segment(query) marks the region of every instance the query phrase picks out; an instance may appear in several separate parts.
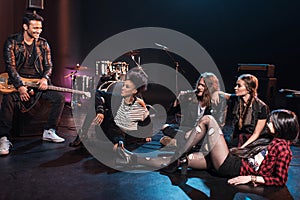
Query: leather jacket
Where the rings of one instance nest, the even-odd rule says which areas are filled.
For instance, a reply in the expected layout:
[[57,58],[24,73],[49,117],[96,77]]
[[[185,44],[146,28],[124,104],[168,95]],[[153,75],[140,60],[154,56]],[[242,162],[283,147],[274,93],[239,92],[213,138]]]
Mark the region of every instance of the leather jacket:
[[[198,100],[197,100],[195,95],[193,94],[189,94],[185,95],[180,104],[179,104],[175,107],[173,107],[173,102],[172,104],[168,110],[168,117],[170,122],[166,122],[169,123],[179,123],[174,118],[175,115],[182,114],[183,118],[183,119],[180,125],[190,127],[194,127],[197,118],[198,106]],[[219,102],[217,105],[213,104],[208,107],[205,108],[203,115],[212,115],[216,120],[220,127],[223,128],[226,122],[227,110],[228,104],[227,106],[227,101],[224,95],[220,94],[219,95]]]
[[[26,60],[25,42],[24,41],[23,33],[20,33],[9,36],[5,42],[4,47],[4,59],[6,67],[6,70],[9,76],[9,82],[14,85],[15,88],[19,88],[19,87],[24,85],[22,81],[18,72],[24,64]],[[51,52],[49,45],[45,39],[41,37],[34,41],[35,43],[36,58],[34,64],[36,70],[40,76],[40,78],[46,78],[50,84],[50,77],[52,73],[52,69]]]

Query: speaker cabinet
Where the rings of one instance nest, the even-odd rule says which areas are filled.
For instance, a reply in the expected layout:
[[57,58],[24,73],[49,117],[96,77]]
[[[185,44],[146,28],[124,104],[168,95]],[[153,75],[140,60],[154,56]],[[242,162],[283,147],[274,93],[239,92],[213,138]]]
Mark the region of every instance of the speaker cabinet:
[[276,92],[276,86],[277,80],[274,76],[275,66],[271,64],[238,64],[238,76],[242,74],[251,74],[257,77],[259,82],[258,85],[258,97],[266,103],[270,108],[270,109],[274,108]]
[[238,64],[238,72],[244,74],[248,73],[253,75],[257,77],[258,78],[270,78],[274,77],[275,67],[274,65],[270,64]]
[[276,86],[277,80],[276,78],[258,78],[259,82],[258,91],[258,97],[262,100],[272,109],[274,108],[275,100],[277,92]]

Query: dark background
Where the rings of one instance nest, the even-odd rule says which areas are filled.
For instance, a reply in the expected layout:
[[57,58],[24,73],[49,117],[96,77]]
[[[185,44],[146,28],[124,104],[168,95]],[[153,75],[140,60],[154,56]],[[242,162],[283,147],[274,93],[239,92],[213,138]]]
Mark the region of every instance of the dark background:
[[[171,0],[134,0],[122,1],[112,0],[108,1],[100,0],[44,0],[44,10],[38,11],[45,19],[43,26],[44,30],[41,36],[46,38],[51,46],[55,68],[53,78],[54,85],[69,87],[71,82],[63,77],[70,72],[66,67],[74,66],[78,63],[82,63],[84,59],[91,50],[100,43],[111,36],[126,30],[142,27],[162,27],[178,31],[192,38],[205,48],[216,64],[222,76],[226,91],[233,92],[233,87],[236,79],[238,63],[266,63],[275,65],[276,93],[281,88],[300,90],[299,77],[297,71],[300,48],[300,1],[268,0],[264,1],[258,0],[227,1],[221,0],[191,0],[187,1]],[[2,47],[7,35],[21,30],[21,19],[26,10],[28,5],[26,0],[0,0],[0,21],[1,27],[0,44]],[[199,75],[185,70],[185,75],[194,80]],[[4,71],[3,55],[2,50],[0,55],[1,71]],[[169,59],[166,55],[164,59]]]

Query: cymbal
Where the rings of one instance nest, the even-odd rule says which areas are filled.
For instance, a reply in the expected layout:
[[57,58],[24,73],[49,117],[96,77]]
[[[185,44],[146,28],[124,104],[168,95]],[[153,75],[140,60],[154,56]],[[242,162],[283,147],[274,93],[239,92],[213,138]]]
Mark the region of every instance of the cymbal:
[[131,56],[139,55],[140,53],[140,51],[136,50],[132,51],[129,52],[124,54],[124,55]]
[[123,66],[127,66],[130,65],[125,62],[114,62],[116,63],[112,63],[112,65],[119,65]]
[[78,66],[66,67],[66,69],[75,70],[88,70],[88,67],[84,66],[82,66],[76,65]]

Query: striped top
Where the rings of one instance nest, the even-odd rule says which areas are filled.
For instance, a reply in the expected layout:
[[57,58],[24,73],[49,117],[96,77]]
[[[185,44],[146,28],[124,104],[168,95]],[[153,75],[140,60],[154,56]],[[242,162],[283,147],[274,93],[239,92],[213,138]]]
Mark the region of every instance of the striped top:
[[114,119],[115,123],[122,129],[125,131],[133,131],[137,130],[138,125],[138,121],[143,121],[149,114],[149,112],[146,107],[144,107],[136,100],[131,104],[129,105],[124,102],[124,97],[121,102],[121,104]]

